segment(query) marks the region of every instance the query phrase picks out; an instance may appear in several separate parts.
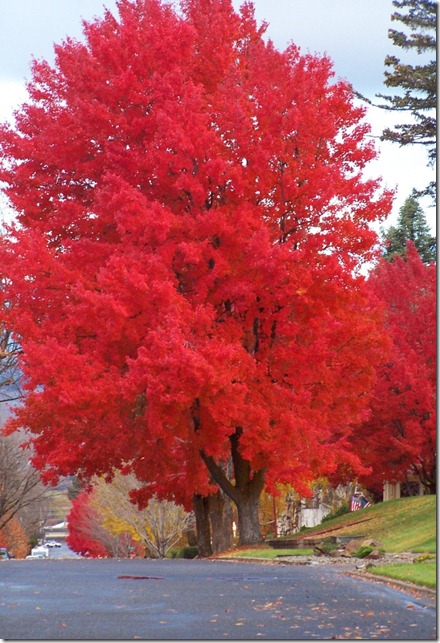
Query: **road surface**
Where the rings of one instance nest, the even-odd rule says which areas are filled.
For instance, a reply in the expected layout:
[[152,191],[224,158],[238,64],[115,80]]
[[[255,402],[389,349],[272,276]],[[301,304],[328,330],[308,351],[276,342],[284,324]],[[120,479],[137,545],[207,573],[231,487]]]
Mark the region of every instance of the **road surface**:
[[351,577],[333,567],[266,564],[194,560],[127,560],[49,559],[45,560],[13,560],[0,562],[0,638],[7,639],[159,640],[210,639],[222,640],[368,639],[427,640],[436,639],[434,607],[428,602],[382,584]]

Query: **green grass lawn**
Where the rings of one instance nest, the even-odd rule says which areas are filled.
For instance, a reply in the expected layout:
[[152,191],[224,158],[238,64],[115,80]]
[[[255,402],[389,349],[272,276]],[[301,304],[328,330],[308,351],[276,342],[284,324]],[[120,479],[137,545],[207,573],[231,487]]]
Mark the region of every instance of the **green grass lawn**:
[[435,589],[436,587],[436,561],[426,561],[419,563],[403,563],[375,566],[368,569],[368,572],[394,579],[410,582]]
[[303,531],[300,535],[305,537],[314,535],[325,531],[327,535],[363,535],[367,538],[373,538],[381,542],[386,552],[394,552],[410,551],[421,552],[436,552],[436,496],[427,496],[403,498],[376,504],[371,507],[344,515],[312,528]]
[[251,558],[274,559],[280,556],[287,556],[304,555],[309,556],[313,555],[313,549],[273,549],[262,546],[261,548],[255,547],[248,549],[241,549],[231,554],[235,557],[244,558]]

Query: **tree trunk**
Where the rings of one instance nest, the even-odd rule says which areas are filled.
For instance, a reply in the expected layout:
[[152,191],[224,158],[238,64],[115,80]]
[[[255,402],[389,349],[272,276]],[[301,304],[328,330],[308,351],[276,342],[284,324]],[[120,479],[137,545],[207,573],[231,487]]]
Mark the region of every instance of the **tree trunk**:
[[242,545],[250,545],[262,543],[263,539],[261,533],[259,518],[259,504],[260,494],[250,492],[247,496],[243,496],[237,504],[236,502],[238,514],[239,544]]
[[239,527],[239,545],[248,545],[257,544],[263,541],[258,515],[259,501],[264,485],[265,469],[253,471],[249,462],[242,457],[239,450],[239,441],[242,434],[242,429],[238,427],[230,437],[232,459],[234,471],[235,485],[228,479],[223,468],[216,463],[213,458],[200,451],[201,456],[213,478],[227,496],[233,500],[237,507]]
[[198,555],[203,558],[211,556],[213,552],[211,545],[211,534],[209,518],[209,505],[208,498],[198,494],[194,494],[193,499],[193,504],[196,523],[197,535]]
[[212,547],[213,553],[218,553],[232,548],[232,512],[229,499],[220,490],[215,494],[209,496],[209,515],[211,523],[212,543]]

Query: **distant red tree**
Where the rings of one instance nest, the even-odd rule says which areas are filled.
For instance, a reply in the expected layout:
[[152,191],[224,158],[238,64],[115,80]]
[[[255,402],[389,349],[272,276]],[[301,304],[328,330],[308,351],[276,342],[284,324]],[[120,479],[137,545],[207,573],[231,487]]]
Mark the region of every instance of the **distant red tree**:
[[352,426],[362,421],[381,351],[381,330],[367,299],[359,267],[372,256],[376,236],[369,225],[389,213],[391,195],[381,193],[379,182],[363,178],[363,168],[375,155],[362,109],[354,105],[352,90],[345,82],[333,82],[330,60],[300,53],[294,45],[281,53],[264,40],[248,3],[237,14],[228,0],[184,0],[180,14],[158,0],[119,1],[119,21],[110,14],[85,26],[86,45],[69,40],[56,48],[56,66],[34,62],[29,101],[17,112],[15,127],[0,129],[0,147],[4,159],[0,177],[19,216],[1,250],[5,320],[21,343],[26,398],[10,428],[22,426],[32,433],[37,465],[48,479],[78,471],[85,477],[121,468],[150,483],[137,497],[144,504],[153,492],[189,504],[193,494],[206,495],[220,487],[237,505],[241,543],[259,542],[258,501],[264,485],[287,481],[303,492],[308,478],[333,471],[342,461],[363,469],[349,445]]
[[90,558],[108,557],[109,553],[101,538],[103,530],[100,524],[99,517],[90,502],[91,497],[89,492],[83,490],[72,502],[72,507],[67,518],[68,526],[68,535],[66,541],[72,551]]
[[373,487],[382,486],[384,481],[394,482],[406,480],[408,474],[413,474],[432,493],[436,493],[436,265],[423,263],[414,245],[409,243],[405,259],[395,255],[393,262],[382,260],[369,280],[374,300],[384,306],[387,330],[392,340],[391,353],[379,369],[379,376],[372,401],[370,418],[357,433],[357,449],[363,449],[365,463],[373,468],[371,474],[362,480]]

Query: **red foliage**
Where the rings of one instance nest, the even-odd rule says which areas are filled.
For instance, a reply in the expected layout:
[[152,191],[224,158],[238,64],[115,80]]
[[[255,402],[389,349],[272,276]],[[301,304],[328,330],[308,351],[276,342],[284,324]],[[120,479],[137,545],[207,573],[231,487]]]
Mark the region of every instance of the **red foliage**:
[[95,558],[107,557],[109,554],[105,546],[99,539],[101,531],[99,524],[99,518],[90,503],[91,495],[86,491],[82,491],[72,502],[72,506],[67,519],[69,532],[66,541],[71,550],[86,557]]
[[264,40],[248,4],[238,16],[226,0],[185,0],[182,17],[157,0],[121,1],[119,22],[109,14],[85,27],[86,45],[70,40],[58,47],[55,69],[43,62],[34,63],[29,102],[16,114],[16,128],[0,129],[0,148],[5,159],[0,174],[20,218],[0,252],[8,323],[22,343],[27,396],[12,426],[24,426],[33,433],[37,465],[49,478],[81,470],[85,476],[119,467],[132,468],[140,479],[156,482],[148,490],[171,494],[188,503],[194,492],[207,494],[213,482],[199,454],[218,463],[226,462],[236,437],[240,456],[248,465],[245,480],[264,470],[268,484],[286,480],[301,489],[307,477],[332,471],[342,462],[360,465],[349,448],[350,427],[362,421],[382,342],[374,311],[369,306],[358,267],[371,257],[375,236],[368,224],[388,214],[391,195],[379,193],[379,182],[363,179],[362,169],[375,156],[362,108],[354,106],[351,88],[344,82],[333,82],[329,59],[300,54],[294,45],[281,53]]
[[363,444],[365,462],[372,467],[372,474],[364,479],[365,483],[373,487],[380,487],[384,481],[404,481],[409,473],[414,474],[434,494],[436,489],[436,265],[423,263],[414,246],[409,243],[405,260],[396,255],[392,263],[383,259],[370,280],[373,295],[385,308],[387,329],[392,339],[391,353],[380,369],[369,421],[363,425],[357,436],[359,449]]

